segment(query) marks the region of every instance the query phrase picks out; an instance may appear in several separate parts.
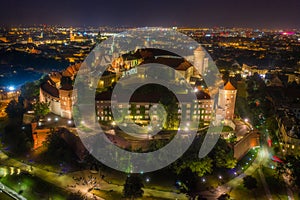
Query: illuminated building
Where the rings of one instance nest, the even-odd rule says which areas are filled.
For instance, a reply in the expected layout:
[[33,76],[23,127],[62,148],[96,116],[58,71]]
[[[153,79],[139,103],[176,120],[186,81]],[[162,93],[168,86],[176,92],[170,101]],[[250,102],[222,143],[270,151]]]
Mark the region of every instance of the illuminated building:
[[88,40],[88,39],[81,35],[78,35],[74,33],[73,32],[72,28],[70,31],[70,41],[73,42],[84,42]]
[[[80,68],[81,64],[75,64],[77,65],[72,65],[62,72],[53,72],[48,75],[48,80],[41,84],[40,89],[40,102],[48,102],[50,111],[55,114],[65,118],[72,119],[72,104],[76,99],[76,95],[73,96],[73,92],[75,95],[77,91],[73,91],[72,81],[74,80],[76,74]],[[105,73],[98,82],[98,88],[104,88],[112,85],[116,80],[116,75],[111,73]]]
[[194,50],[194,66],[196,69],[195,73],[198,74],[204,75],[208,67],[208,58],[205,57],[206,54],[204,50],[204,49],[200,46]]
[[[129,104],[125,102],[119,102],[110,100],[112,95],[110,91],[106,91],[101,93],[96,96],[96,108],[99,121],[106,122],[111,122],[114,120],[112,115],[111,108],[112,105],[117,106],[118,110],[128,109],[128,113],[123,113],[123,119],[117,119],[122,121],[130,119],[139,124],[147,124],[150,122],[157,121],[159,117],[155,112],[150,115],[150,110],[152,106],[159,104],[161,95],[157,94],[134,94],[131,98]],[[213,108],[214,100],[210,99],[209,95],[203,92],[199,92],[195,95],[197,96],[197,101],[191,104],[189,101],[177,103],[177,113],[178,119],[197,122],[200,121],[208,124],[213,118],[214,113]],[[177,94],[177,96],[183,96],[180,98],[184,99],[184,94]]]
[[230,120],[232,120],[234,116],[235,104],[237,91],[235,87],[232,85],[230,81],[228,81],[224,87],[223,89],[219,89],[219,93],[218,104],[219,109],[224,112],[225,119]]
[[33,43],[33,41],[32,37],[29,37],[27,41],[27,43]]

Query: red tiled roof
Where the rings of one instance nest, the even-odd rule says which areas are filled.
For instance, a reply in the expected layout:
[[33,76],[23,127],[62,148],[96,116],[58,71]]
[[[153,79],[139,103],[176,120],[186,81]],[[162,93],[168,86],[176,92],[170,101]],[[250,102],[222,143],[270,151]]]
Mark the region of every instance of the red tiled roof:
[[50,95],[54,97],[59,98],[59,92],[57,88],[51,85],[47,82],[45,82],[41,84],[41,89],[46,92]]
[[225,90],[236,90],[236,88],[232,85],[230,81],[228,81],[224,87]]

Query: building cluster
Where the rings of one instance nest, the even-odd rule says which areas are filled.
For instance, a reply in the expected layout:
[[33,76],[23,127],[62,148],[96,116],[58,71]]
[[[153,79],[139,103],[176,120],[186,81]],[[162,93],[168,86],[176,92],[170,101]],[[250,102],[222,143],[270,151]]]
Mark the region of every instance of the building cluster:
[[[219,97],[216,105],[213,98],[212,100],[207,92],[200,86],[196,84],[201,78],[200,72],[205,73],[208,67],[208,62],[203,49],[200,47],[194,50],[194,67],[188,62],[180,58],[170,58],[162,56],[155,56],[154,62],[168,65],[175,69],[175,73],[170,75],[173,79],[175,84],[179,85],[183,77],[188,83],[192,83],[196,90],[188,92],[195,92],[197,97],[197,102],[192,103],[186,102],[181,102],[178,106],[178,116],[191,121],[196,120],[200,120],[207,123],[214,119],[216,114],[214,111],[217,107],[217,114],[219,121],[225,119],[229,120],[233,119],[235,106],[236,90],[229,81],[224,88],[220,90]],[[77,72],[79,70],[80,64],[69,66],[64,72],[53,72],[48,75],[49,79],[40,86],[40,102],[50,102],[50,111],[62,117],[72,119],[72,102],[77,100],[72,98],[73,90],[72,83]],[[141,67],[137,66],[145,61],[141,58],[136,58],[120,57],[115,60],[111,67],[112,69],[103,74],[96,87],[102,89],[112,85],[118,78],[126,76],[129,79],[142,80],[151,73],[151,69]],[[136,122],[142,122],[146,123],[150,121],[149,112],[152,105],[159,103],[160,99],[158,94],[144,94],[144,99],[137,96],[133,98],[129,105],[131,110],[127,118],[131,118]],[[96,99],[97,113],[100,121],[110,122],[114,120],[112,116],[110,105],[112,106],[111,93],[108,91],[97,94]],[[120,108],[128,106],[126,102],[116,102]],[[175,94],[184,96],[185,94]],[[91,81],[96,81],[92,79]]]
[[[135,51],[131,54],[116,58],[108,67],[106,71],[99,80],[92,78],[89,80],[98,88],[95,98],[95,107],[98,119],[101,124],[106,124],[111,125],[117,122],[122,124],[135,123],[143,126],[148,125],[152,126],[161,125],[161,114],[153,108],[162,102],[162,98],[168,94],[158,91],[148,93],[142,92],[135,92],[131,97],[129,103],[118,100],[112,98],[112,93],[111,86],[121,78],[126,81],[122,83],[142,82],[146,78],[156,78],[169,76],[173,79],[172,85],[180,85],[183,80],[187,82],[193,87],[193,91],[180,91],[174,95],[181,97],[179,98],[183,101],[175,103],[172,115],[172,120],[178,121],[183,120],[188,122],[184,128],[187,131],[192,128],[199,128],[194,126],[195,122],[200,121],[200,125],[207,126],[212,122],[216,125],[222,123],[233,128],[233,134],[235,134],[235,109],[237,90],[229,80],[224,87],[219,88],[218,94],[215,99],[211,98],[207,88],[204,84],[201,72],[205,74],[208,69],[208,61],[203,49],[200,47],[194,50],[193,60],[194,66],[185,60],[175,56],[169,56],[156,54],[150,59],[146,59]],[[73,90],[72,83],[81,64],[70,66],[63,72],[53,72],[49,74],[48,80],[41,85],[40,92],[40,102],[49,102],[51,112],[64,118],[72,119],[72,103],[80,99],[72,94],[78,92]],[[259,144],[258,133],[254,131],[242,133],[242,135],[232,146],[235,158],[240,159],[252,148]],[[172,73],[162,74],[156,74],[151,67],[138,66],[150,62],[164,64],[174,69]],[[189,93],[193,93],[197,97],[197,101],[191,102],[186,98]],[[118,110],[118,115],[113,117],[112,110],[112,106]],[[227,133],[221,134],[225,138]],[[168,121],[169,125],[175,123]],[[179,127],[174,124],[175,129]]]
[[[294,78],[290,79],[291,75],[288,71],[288,73],[284,73],[273,75],[274,77],[270,80],[274,81],[267,88],[268,98],[272,103],[276,112],[276,118],[278,125],[279,130],[277,133],[282,151],[286,154],[293,154],[300,155],[300,146],[299,148],[300,140],[300,94],[300,90],[299,86]],[[298,77],[298,75],[294,76],[292,77]]]

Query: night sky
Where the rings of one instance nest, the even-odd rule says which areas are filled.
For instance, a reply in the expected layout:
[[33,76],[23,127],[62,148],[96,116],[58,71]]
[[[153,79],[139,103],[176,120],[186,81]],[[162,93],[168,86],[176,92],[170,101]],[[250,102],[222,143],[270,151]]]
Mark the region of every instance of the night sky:
[[272,28],[300,28],[300,0],[199,0],[125,0],[121,1],[113,0],[46,0],[1,0],[0,17],[0,24],[10,25],[27,24],[41,24],[74,26],[78,25],[111,26],[176,26],[209,27],[220,26],[233,27]]

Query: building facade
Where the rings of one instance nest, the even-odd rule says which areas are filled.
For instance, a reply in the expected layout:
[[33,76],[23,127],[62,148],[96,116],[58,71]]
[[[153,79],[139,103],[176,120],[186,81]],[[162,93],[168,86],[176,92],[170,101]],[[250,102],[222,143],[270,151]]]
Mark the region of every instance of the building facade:
[[236,89],[231,83],[229,80],[224,87],[223,89],[219,89],[218,105],[218,109],[220,109],[220,112],[224,114],[221,115],[225,116],[225,119],[230,120],[232,120],[234,117],[235,106],[237,90]]

